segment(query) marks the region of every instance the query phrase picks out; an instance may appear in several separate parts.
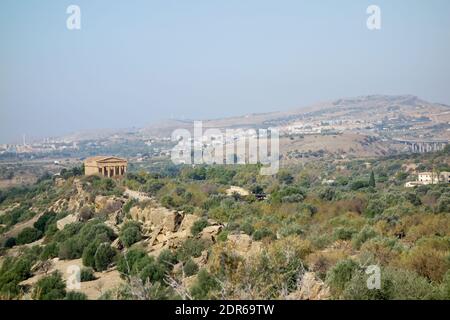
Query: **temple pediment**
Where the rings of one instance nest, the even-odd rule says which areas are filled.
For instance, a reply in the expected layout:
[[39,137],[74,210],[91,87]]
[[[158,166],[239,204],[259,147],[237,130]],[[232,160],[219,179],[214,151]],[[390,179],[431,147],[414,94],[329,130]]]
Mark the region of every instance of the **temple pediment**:
[[105,163],[103,164],[114,162],[127,162],[127,160],[122,158],[111,156],[97,156],[95,157],[91,157],[86,159],[85,162],[88,162],[93,163],[91,162],[100,163]]

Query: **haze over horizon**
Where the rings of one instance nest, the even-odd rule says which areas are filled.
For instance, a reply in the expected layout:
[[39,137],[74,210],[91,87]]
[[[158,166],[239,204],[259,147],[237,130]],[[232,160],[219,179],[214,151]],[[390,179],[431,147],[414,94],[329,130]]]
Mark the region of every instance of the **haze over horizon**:
[[[172,118],[206,119],[293,109],[313,103],[341,98],[374,94],[412,94],[431,102],[450,104],[450,19],[450,2],[446,0],[414,1],[376,1],[382,13],[382,29],[377,31],[368,31],[366,9],[373,1],[309,1],[287,0],[212,1],[208,0],[176,1],[134,1],[132,5],[126,2],[74,0],[68,1],[35,0],[23,1],[3,0],[0,5],[0,128],[0,143],[19,142],[23,133],[30,137],[51,136],[92,129],[141,127],[151,122]],[[81,30],[70,31],[66,27],[66,9],[71,3],[81,7]]]

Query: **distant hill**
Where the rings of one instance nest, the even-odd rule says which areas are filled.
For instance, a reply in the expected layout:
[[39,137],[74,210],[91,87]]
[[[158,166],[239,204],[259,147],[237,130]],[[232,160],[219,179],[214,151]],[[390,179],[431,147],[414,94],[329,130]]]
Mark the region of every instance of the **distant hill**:
[[[287,111],[278,111],[269,113],[251,114],[227,118],[203,120],[203,127],[223,129],[228,128],[265,128],[273,126],[282,126],[303,119],[308,119],[331,120],[338,118],[343,118],[363,120],[380,121],[387,117],[392,116],[410,118],[428,118],[432,121],[427,125],[446,124],[450,123],[450,106],[437,103],[431,103],[412,95],[372,95],[352,98],[344,98],[332,101],[319,103]],[[148,126],[142,129],[141,132],[146,134],[160,136],[169,136],[172,131],[178,128],[192,129],[193,121],[185,120],[170,120]]]

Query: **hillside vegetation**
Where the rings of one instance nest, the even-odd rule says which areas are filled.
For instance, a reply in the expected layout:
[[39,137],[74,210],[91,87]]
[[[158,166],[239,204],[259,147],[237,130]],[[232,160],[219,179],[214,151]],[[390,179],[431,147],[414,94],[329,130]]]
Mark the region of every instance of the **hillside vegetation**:
[[[276,176],[260,176],[258,166],[174,166],[167,163],[150,172],[131,172],[122,180],[83,176],[80,168],[65,171],[60,177],[45,176],[32,186],[0,191],[0,232],[1,238],[0,297],[4,299],[348,299],[450,299],[450,187],[446,184],[423,186],[413,189],[404,189],[404,182],[416,179],[415,171],[450,171],[450,148],[442,152],[423,155],[407,155],[367,160],[338,161],[322,160],[283,167]],[[60,268],[64,262],[78,261],[81,265],[81,289],[69,290],[66,285],[67,273]],[[368,290],[366,268],[375,264],[381,269],[381,289]],[[89,291],[84,289],[91,282],[91,290],[102,279],[114,277],[116,286]],[[232,185],[248,191],[249,195],[226,192]]]

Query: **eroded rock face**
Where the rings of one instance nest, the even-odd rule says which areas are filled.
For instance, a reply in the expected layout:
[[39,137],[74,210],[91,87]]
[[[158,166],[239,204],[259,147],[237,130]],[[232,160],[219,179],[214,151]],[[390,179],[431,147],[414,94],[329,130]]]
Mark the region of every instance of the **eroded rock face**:
[[[66,198],[59,199],[48,208],[48,211],[52,211],[58,213],[65,211],[74,212],[80,210],[83,206],[92,204],[93,200],[92,195],[87,192],[83,190],[83,185],[79,179],[74,179],[73,184],[73,192],[70,197]],[[65,180],[59,178],[59,183],[65,184]]]
[[199,267],[200,268],[204,267],[207,263],[208,261],[208,252],[209,251],[205,250],[203,252],[202,250],[201,256],[197,258],[193,258],[193,260]]
[[205,240],[209,240],[210,241],[215,242],[216,240],[217,235],[219,234],[223,227],[222,225],[211,225],[213,226],[208,226],[204,228],[200,234],[201,238]]
[[138,207],[134,207],[130,210],[130,214],[133,220],[135,220],[154,226],[162,226],[164,232],[176,232],[180,226],[184,217],[184,214],[173,211],[163,207],[155,207],[157,208],[147,207],[143,209]]
[[45,274],[52,268],[54,264],[52,260],[47,260],[43,261],[39,261],[34,264],[31,268],[31,272],[35,274]]
[[82,207],[91,203],[92,203],[92,198],[91,194],[90,194],[84,190],[83,191],[83,186],[82,182],[78,179],[74,179],[73,185],[76,192],[68,201],[67,210],[73,212],[80,210]]
[[260,252],[262,248],[260,242],[254,241],[253,241],[249,235],[242,233],[240,234],[233,234],[228,236],[227,241],[236,252],[238,254],[242,256],[251,256]]
[[73,214],[71,214],[57,221],[56,225],[57,225],[58,230],[60,230],[64,229],[65,225],[73,223],[78,221],[77,215]]
[[325,300],[330,298],[331,294],[328,286],[321,280],[317,278],[313,272],[306,272],[301,279],[297,290],[289,294],[287,297],[288,300]]
[[49,207],[48,211],[52,211],[58,213],[62,212],[63,211],[67,210],[68,206],[68,200],[64,199],[58,199],[53,205]]
[[185,215],[184,218],[181,223],[178,231],[181,232],[188,231],[189,233],[191,229],[195,222],[199,220],[199,217],[195,216],[197,215],[190,214],[189,215]]
[[84,205],[84,201],[81,200],[76,197],[71,197],[68,202],[68,203],[67,207],[68,211],[78,211],[82,206],[83,203]]
[[[188,239],[193,237],[191,229],[195,222],[199,220],[199,217],[191,214],[186,214],[174,211],[152,203],[152,204],[144,208],[137,206],[131,208],[129,212],[132,220],[143,222],[143,227],[144,233],[147,239],[143,241],[147,248],[148,253],[153,256],[157,256],[162,251],[168,249],[176,249]],[[217,236],[224,227],[211,219],[208,226],[197,235],[200,239],[215,243]],[[207,258],[203,257],[199,264],[205,264]]]
[[119,237],[117,238],[111,243],[111,247],[115,248],[119,250],[121,250],[125,247],[124,246],[121,241]]
[[123,200],[113,197],[113,198],[105,196],[96,196],[95,201],[95,211],[97,212],[101,212],[112,213],[122,209],[123,204]]

